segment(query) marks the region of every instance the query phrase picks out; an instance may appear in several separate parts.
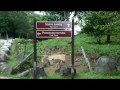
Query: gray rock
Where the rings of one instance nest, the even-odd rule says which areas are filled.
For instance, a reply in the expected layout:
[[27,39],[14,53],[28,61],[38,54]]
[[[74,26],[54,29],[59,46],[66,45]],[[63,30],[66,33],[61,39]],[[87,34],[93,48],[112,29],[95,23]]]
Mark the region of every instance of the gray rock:
[[9,51],[9,48],[6,46],[2,46],[1,49],[5,49]]
[[111,58],[107,56],[101,56],[97,61],[97,63],[95,64],[97,64],[95,68],[95,72],[102,73],[111,73],[117,71],[117,61],[112,58]]
[[3,44],[5,45],[3,46],[7,46],[10,47],[11,45],[12,44],[8,42]]
[[[39,68],[41,67],[37,67],[37,76],[40,77],[46,77],[46,73],[44,69],[44,67]],[[34,73],[33,69],[28,69],[30,70],[27,70],[17,75],[20,76],[33,76],[34,74]]]
[[0,51],[5,51],[3,52],[9,53],[10,52],[8,47],[6,46],[2,46],[0,49]]
[[5,63],[1,62],[0,63],[0,72],[5,72],[11,74],[11,73],[13,69],[14,68],[10,66]]
[[[66,76],[71,75],[71,68],[66,66],[62,66],[54,72],[59,73],[63,76]],[[74,73],[76,76],[76,69],[74,69]]]
[[5,51],[0,50],[0,53],[7,54]]
[[14,40],[10,39],[7,41],[12,44],[14,42],[12,41]]
[[38,76],[43,77],[47,75],[44,69],[44,67],[37,67],[37,72]]
[[0,51],[0,62],[5,62],[6,60],[6,58],[7,60],[9,56],[3,51],[4,52]]

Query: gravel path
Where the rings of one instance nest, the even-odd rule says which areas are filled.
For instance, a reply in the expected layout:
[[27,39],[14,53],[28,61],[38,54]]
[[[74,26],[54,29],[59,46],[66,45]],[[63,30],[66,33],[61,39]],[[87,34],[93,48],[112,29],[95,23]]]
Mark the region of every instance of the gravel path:
[[18,78],[10,77],[4,76],[0,76],[0,79],[20,79]]
[[12,77],[8,77],[0,76],[0,79],[14,79]]

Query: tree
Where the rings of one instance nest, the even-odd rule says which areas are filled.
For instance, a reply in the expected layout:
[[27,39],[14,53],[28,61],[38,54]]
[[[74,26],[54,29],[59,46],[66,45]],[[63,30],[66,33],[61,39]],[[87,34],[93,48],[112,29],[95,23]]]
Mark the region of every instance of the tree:
[[46,15],[51,16],[56,20],[53,21],[68,21],[70,16],[72,12],[73,11],[46,11]]
[[115,11],[114,12],[110,11],[100,11],[96,12],[90,11],[91,12],[87,12],[84,16],[83,18],[85,22],[85,26],[83,26],[82,31],[83,31],[89,35],[94,36],[97,40],[97,41],[100,45],[102,36],[106,35],[107,36],[106,41],[108,43],[110,43],[110,36],[114,33],[119,31],[117,27],[119,27],[120,20],[120,16],[119,12]]
[[17,35],[22,35],[24,38],[26,35],[26,33],[28,33],[32,30],[32,26],[30,20],[29,22],[30,18],[28,15],[28,12],[26,11],[17,11],[15,12],[14,10],[13,12],[9,12],[9,28],[10,26],[12,30],[13,28],[13,34],[15,38],[16,36],[15,35],[19,36]]
[[2,35],[6,33],[10,34],[8,35],[13,37],[14,37],[14,38],[19,36],[22,35],[24,37],[26,37],[26,33],[28,33],[28,34],[32,32],[33,30],[33,19],[32,14],[34,17],[34,13],[31,11],[27,12],[29,11],[0,11],[0,31],[2,34]]

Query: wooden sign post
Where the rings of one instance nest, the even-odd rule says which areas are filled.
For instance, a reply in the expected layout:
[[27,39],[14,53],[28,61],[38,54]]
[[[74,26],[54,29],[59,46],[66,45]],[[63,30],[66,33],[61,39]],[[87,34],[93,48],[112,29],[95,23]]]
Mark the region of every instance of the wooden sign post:
[[72,64],[71,69],[71,78],[74,79],[74,71],[75,73],[74,68],[74,19],[72,19],[72,47],[71,60],[71,66]]
[[34,18],[34,60],[33,64],[34,76],[33,74],[34,79],[37,79],[37,64],[36,55],[37,57],[36,52],[37,52],[36,45],[36,20]]
[[37,73],[36,69],[37,65],[37,61],[36,58],[37,54],[36,51],[37,53],[36,46],[36,38],[57,38],[55,37],[64,38],[71,38],[72,36],[72,51],[71,58],[72,56],[71,61],[71,65],[72,63],[71,70],[71,78],[74,79],[74,20],[73,18],[72,23],[71,22],[57,21],[38,21],[34,20],[34,65],[33,63],[34,67],[33,66],[34,70],[34,79],[38,78],[37,77]]

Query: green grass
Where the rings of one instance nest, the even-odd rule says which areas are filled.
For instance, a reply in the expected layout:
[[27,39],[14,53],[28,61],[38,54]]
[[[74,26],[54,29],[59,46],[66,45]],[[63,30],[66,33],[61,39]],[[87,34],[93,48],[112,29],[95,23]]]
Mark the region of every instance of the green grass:
[[14,67],[18,62],[17,58],[16,57],[16,56],[15,43],[13,43],[13,45],[11,47],[10,52],[10,56],[9,54],[10,57],[8,61],[7,59],[7,64]]
[[45,79],[70,79],[70,76],[61,76],[60,74],[56,73],[47,73],[47,78]]
[[[117,42],[120,42],[120,39],[118,38],[113,37],[115,38],[110,41],[113,41],[109,44],[106,44],[104,43],[100,45],[101,44],[97,44],[95,39],[91,37],[86,35],[87,34],[78,34],[80,35],[76,35],[75,38],[74,42],[75,46],[74,44],[74,49],[75,51],[80,50],[81,50],[81,47],[82,45],[87,53],[91,52],[99,54],[107,55],[115,57],[118,57],[120,54],[120,44]],[[43,41],[37,43],[38,53],[37,53],[38,55],[41,54],[39,50],[39,48],[47,48],[45,47],[49,48],[57,45],[62,46],[66,49],[66,53],[70,51],[71,50],[71,46],[69,45],[67,45],[66,41],[70,41],[72,39],[70,38],[54,38],[56,39],[51,39]],[[115,43],[114,45],[115,41],[117,41],[116,45]],[[103,42],[105,42],[104,40]]]
[[80,72],[76,75],[75,79],[120,79],[120,72],[113,73],[111,74],[106,73],[102,73],[88,72]]
[[0,77],[7,77],[11,79],[33,79],[33,77],[21,77],[16,75],[12,75],[4,72],[0,72]]
[[[106,73],[107,74],[102,73],[88,72],[78,72],[76,76],[74,76],[74,79],[120,79],[120,72],[118,72],[110,74]],[[54,73],[48,73],[46,79],[71,79],[71,76],[61,76],[60,74]],[[1,76],[8,77],[15,79],[33,79],[33,77],[20,77],[16,75],[12,75],[5,73],[1,73],[0,71],[0,78]],[[39,79],[40,79],[40,77],[36,78]]]
[[[17,56],[16,52],[17,54],[16,50],[15,46],[16,47],[15,41],[11,47],[10,52],[10,56],[9,54],[10,57],[8,61],[7,59],[7,62],[9,65],[14,67],[15,66],[21,61],[15,56]],[[27,48],[28,47],[34,44],[32,43],[28,43],[30,42],[24,43],[26,42],[22,39],[18,39],[18,37],[16,40],[19,44],[20,42],[19,53],[22,52],[25,48],[25,43]],[[33,51],[33,48],[31,48],[28,50],[30,51],[26,53],[25,56],[25,57]]]
[[[105,41],[105,37],[103,38],[102,43],[103,44],[97,44],[95,39],[91,37],[86,35],[87,34],[80,34],[75,36],[74,49],[75,51],[80,50],[81,50],[81,46],[83,46],[85,50],[86,53],[94,53],[104,55],[108,55],[113,57],[117,57],[116,58],[120,56],[120,39],[118,37],[112,36],[111,42],[110,44],[106,44]],[[65,48],[66,52],[66,53],[70,53],[68,52],[71,51],[71,46],[67,44],[67,41],[71,41],[71,38],[54,38],[56,39],[51,39],[42,41],[38,41],[37,46],[38,50],[37,48],[37,56],[39,56],[39,58],[42,54],[40,50],[40,48],[50,48],[54,46],[63,46]],[[100,74],[92,72],[84,71],[81,72],[77,71],[78,72],[75,78],[76,79],[119,79],[120,77],[120,72],[119,74],[120,69],[118,72],[111,74]],[[8,62],[11,66],[15,66],[18,62],[17,58],[16,60],[15,57],[15,45],[13,44],[11,49],[11,53],[10,60]],[[47,79],[68,79],[72,78],[70,76],[68,77],[64,77],[59,74],[51,73],[47,73]],[[18,39],[19,42],[23,42],[23,44],[21,44],[21,52],[24,48],[24,41],[23,41],[20,39]],[[30,79],[33,77],[18,77],[21,78]],[[29,46],[33,44],[34,43],[31,43],[26,45],[30,45]],[[31,48],[30,51],[33,51],[33,48]]]
[[[120,72],[110,73],[112,74],[108,73],[99,73],[84,71],[80,72],[76,72],[78,73],[74,76],[74,79],[120,79]],[[55,73],[57,74],[53,73],[48,73],[47,76],[46,80],[47,79],[71,79],[71,76],[60,76],[62,75]]]
[[[106,55],[111,56],[116,58],[119,57],[120,53],[120,39],[114,36],[111,37],[111,42],[110,44],[106,44],[105,41],[106,40],[105,37],[103,37],[102,44],[98,44],[96,43],[96,39],[86,35],[87,34],[78,34],[80,35],[76,35],[75,38],[74,47],[75,45],[74,49],[75,51],[80,50],[81,50],[81,46],[83,46],[87,54],[88,53],[94,53],[102,55]],[[66,41],[70,41],[72,39],[70,38],[54,38],[56,39],[51,39],[39,42],[38,41],[37,47],[41,48],[45,48],[45,47],[49,48],[57,45],[62,46],[66,49],[66,53],[67,53],[71,50],[71,46],[69,45],[67,45]],[[120,77],[120,72],[119,74],[120,69],[118,72],[111,74],[100,74],[92,72],[93,73],[89,72],[81,72],[77,71],[79,72],[75,78],[78,79],[115,79],[113,78],[119,79]],[[47,79],[68,79],[71,77],[62,77],[62,76],[58,74],[52,73],[50,74],[49,72]],[[38,53],[36,54],[40,55],[41,54],[38,48]]]

